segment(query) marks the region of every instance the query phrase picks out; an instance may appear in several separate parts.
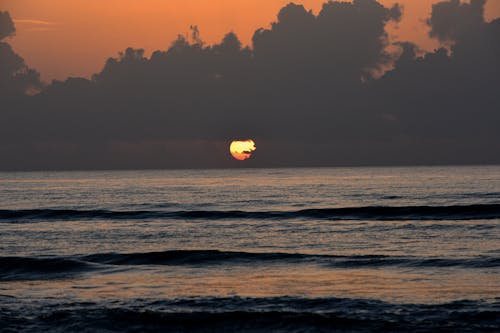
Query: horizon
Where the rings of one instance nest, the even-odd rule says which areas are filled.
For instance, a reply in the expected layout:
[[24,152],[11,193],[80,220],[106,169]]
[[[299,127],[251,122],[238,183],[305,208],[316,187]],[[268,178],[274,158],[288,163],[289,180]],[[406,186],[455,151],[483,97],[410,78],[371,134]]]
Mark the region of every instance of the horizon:
[[306,166],[242,166],[203,168],[165,168],[122,169],[44,169],[22,170],[0,170],[0,174],[25,173],[95,173],[118,172],[173,172],[206,171],[227,171],[264,170],[291,169],[402,169],[455,168],[481,168],[500,167],[500,163],[498,164],[442,164],[400,165],[336,165],[330,166],[326,165]]

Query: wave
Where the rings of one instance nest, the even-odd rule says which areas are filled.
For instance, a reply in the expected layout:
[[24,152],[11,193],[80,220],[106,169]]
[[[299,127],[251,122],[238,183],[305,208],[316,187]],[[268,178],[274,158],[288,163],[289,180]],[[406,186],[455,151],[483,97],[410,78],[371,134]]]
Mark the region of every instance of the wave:
[[94,269],[91,263],[72,258],[60,257],[42,258],[28,257],[0,257],[0,281],[11,280],[36,280],[47,279],[64,278]]
[[375,255],[366,255],[348,256],[270,252],[272,253],[240,252],[209,250],[172,250],[171,251],[140,253],[101,253],[81,256],[41,257],[0,257],[0,280],[40,279],[40,275],[47,279],[101,269],[108,268],[112,266],[132,266],[153,265],[176,266],[190,265],[201,266],[250,264],[314,264],[332,268],[341,268],[346,269],[386,267],[430,268],[457,267],[475,269],[500,267],[500,257],[452,258],[429,258]]
[[92,302],[76,303],[63,302],[51,304],[23,306],[22,301],[12,300],[5,300],[10,307],[4,308],[0,307],[0,316],[7,331],[26,332],[53,331],[96,331],[119,332],[155,331],[184,332],[299,332],[337,331],[348,332],[426,332],[437,331],[454,332],[497,331],[500,326],[499,301],[476,301],[466,300],[434,305],[422,304],[396,304],[373,300],[342,298],[318,298],[274,297],[252,298],[231,297],[223,298],[214,297],[210,298],[151,300],[126,300],[96,303]]
[[293,211],[241,211],[237,210],[229,211],[145,211],[141,210],[127,211],[93,210],[53,209],[5,210],[0,210],[0,221],[14,222],[40,220],[65,220],[94,219],[117,220],[168,219],[207,219],[211,220],[228,219],[249,219],[258,220],[269,219],[273,220],[294,219],[350,220],[461,220],[500,219],[500,204],[478,204],[474,205],[426,206],[375,206],[315,209],[308,209]]
[[268,253],[223,251],[213,250],[173,250],[172,251],[141,253],[119,254],[115,253],[97,254],[80,257],[79,259],[93,263],[113,265],[203,265],[235,263],[260,263],[264,262],[297,263],[313,263],[342,268],[371,267],[396,266],[413,267],[456,267],[477,268],[500,267],[500,258],[484,257],[461,259],[402,257],[378,255],[367,255],[347,256],[272,252]]

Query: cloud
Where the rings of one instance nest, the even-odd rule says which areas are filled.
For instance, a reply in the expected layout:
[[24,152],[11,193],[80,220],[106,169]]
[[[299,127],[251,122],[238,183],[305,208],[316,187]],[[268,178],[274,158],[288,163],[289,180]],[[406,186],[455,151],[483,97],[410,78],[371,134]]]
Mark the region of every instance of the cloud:
[[486,3],[486,0],[471,0],[470,3],[463,3],[458,0],[451,0],[437,3],[432,6],[432,13],[427,22],[431,29],[429,35],[438,39],[442,42],[456,41],[461,38],[477,29],[485,24],[484,19],[484,7]]
[[[387,23],[400,20],[402,14],[400,6],[386,7],[374,0],[359,0],[351,2],[326,2],[317,16],[300,5],[290,4],[281,9],[270,28],[256,30],[251,48],[243,47],[235,33],[228,33],[221,42],[210,46],[201,42],[197,29],[191,38],[180,36],[165,50],[158,50],[148,58],[142,49],[129,48],[105,62],[103,69],[90,79],[76,78],[52,82],[37,95],[7,100],[0,112],[0,151],[3,157],[0,169],[231,167],[241,165],[229,155],[229,141],[242,137],[252,138],[259,148],[245,166],[375,165],[402,164],[500,163],[499,98],[500,20],[489,22],[476,18],[484,2],[474,1],[466,5],[451,0],[436,4],[428,22],[432,35],[447,47],[424,54],[416,45],[402,41],[396,45],[402,50],[399,54],[388,53]],[[373,72],[390,64],[392,69],[374,78]]]
[[[275,71],[276,66],[283,68],[281,75],[293,74],[288,70],[295,68],[301,70],[306,66],[314,81],[319,75],[331,81],[337,79],[342,85],[359,83],[362,76],[369,76],[370,71],[388,63],[392,57],[384,51],[389,41],[384,26],[390,21],[398,21],[401,16],[401,8],[397,5],[387,9],[375,1],[364,0],[351,3],[343,2],[326,2],[317,16],[313,15],[311,11],[306,11],[302,5],[289,4],[279,11],[277,22],[273,23],[271,29],[260,29],[254,34],[253,43],[256,61],[260,62],[266,73],[270,67]],[[296,77],[301,81],[305,77]]]
[[[25,65],[24,59],[15,53],[9,44],[0,41],[0,102],[5,99],[16,98],[22,97],[27,92],[41,88],[41,83],[39,79],[39,73]],[[13,22],[8,12],[0,12],[0,40],[14,35],[16,30]]]
[[15,33],[15,29],[14,24],[11,18],[9,13],[7,12],[0,11],[0,41],[7,37],[13,36]]
[[19,24],[38,25],[44,25],[42,26],[54,25],[55,23],[53,22],[41,20],[33,19],[16,19],[14,20],[15,24]]
[[15,24],[18,25],[22,25],[21,30],[24,31],[36,31],[40,32],[47,31],[51,31],[55,30],[55,26],[56,24],[57,23],[48,21],[33,19],[14,19]]

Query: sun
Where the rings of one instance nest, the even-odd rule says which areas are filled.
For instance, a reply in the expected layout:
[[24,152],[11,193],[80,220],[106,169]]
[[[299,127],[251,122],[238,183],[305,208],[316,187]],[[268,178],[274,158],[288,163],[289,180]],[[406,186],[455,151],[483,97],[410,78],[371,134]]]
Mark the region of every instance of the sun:
[[256,150],[256,146],[254,141],[250,139],[246,139],[248,140],[236,140],[231,142],[230,148],[230,152],[233,157],[238,160],[242,161],[248,159],[252,156],[252,153]]

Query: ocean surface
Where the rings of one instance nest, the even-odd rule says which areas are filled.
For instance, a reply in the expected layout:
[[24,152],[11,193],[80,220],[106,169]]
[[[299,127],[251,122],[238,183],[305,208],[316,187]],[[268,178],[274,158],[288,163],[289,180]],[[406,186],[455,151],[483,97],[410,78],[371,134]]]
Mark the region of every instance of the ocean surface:
[[348,168],[258,169],[206,170],[0,173],[0,332],[315,332],[500,332],[500,166],[484,167]]

